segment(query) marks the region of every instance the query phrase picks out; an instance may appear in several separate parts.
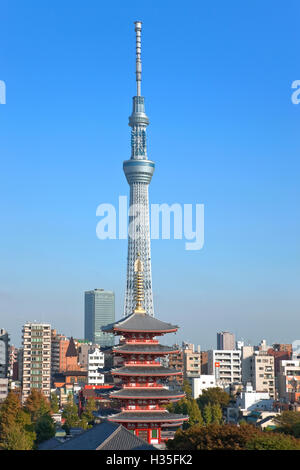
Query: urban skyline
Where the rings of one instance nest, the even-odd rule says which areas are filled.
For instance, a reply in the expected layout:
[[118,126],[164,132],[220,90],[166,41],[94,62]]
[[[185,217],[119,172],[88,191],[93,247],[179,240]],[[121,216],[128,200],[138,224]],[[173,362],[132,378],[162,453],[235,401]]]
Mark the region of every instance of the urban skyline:
[[[9,49],[11,60],[1,55],[8,102],[0,108],[3,133],[0,153],[6,156],[1,180],[3,213],[1,290],[0,294],[3,328],[12,333],[12,343],[21,345],[19,332],[25,322],[35,320],[50,323],[66,334],[81,337],[83,330],[83,292],[96,287],[114,291],[116,295],[116,319],[122,316],[125,279],[126,240],[100,241],[95,236],[96,206],[103,201],[114,202],[119,194],[127,194],[127,184],[120,166],[128,154],[128,131],[125,124],[129,113],[128,98],[133,94],[132,73],[134,65],[132,39],[129,26],[137,16],[143,20],[147,33],[143,50],[147,59],[144,72],[144,86],[151,123],[151,158],[159,161],[159,168],[151,185],[151,201],[156,202],[205,203],[205,246],[197,253],[185,252],[182,241],[153,240],[152,246],[154,297],[155,313],[161,320],[171,318],[182,327],[177,338],[199,344],[205,349],[215,342],[215,330],[228,330],[254,344],[265,336],[270,344],[277,341],[292,342],[299,323],[298,260],[299,251],[297,205],[299,193],[297,178],[299,146],[298,138],[299,108],[291,103],[291,84],[297,78],[295,29],[290,25],[290,13],[298,10],[296,2],[284,9],[272,8],[271,20],[265,24],[272,3],[261,5],[256,1],[244,18],[241,8],[204,6],[202,10],[195,2],[183,12],[177,8],[157,7],[157,15],[133,1],[127,11],[106,6],[106,20],[99,29],[92,17],[78,6],[66,26],[67,8],[61,5],[61,19],[56,18],[57,40],[52,42],[52,32],[48,27],[54,10],[37,8],[31,20],[21,4],[14,26],[24,35],[27,46],[40,40],[46,52],[44,59],[29,47],[31,58],[19,45],[18,34],[14,34]],[[74,46],[75,30],[79,22],[86,33],[81,39],[80,58],[84,67],[78,69]],[[119,30],[108,45],[105,41],[113,18]],[[40,18],[44,33],[37,28],[30,32],[30,26]],[[183,156],[191,161],[194,171],[181,164]],[[11,20],[14,11],[5,5],[4,16]],[[251,35],[253,19],[258,17],[255,37]],[[161,53],[160,40],[163,34],[167,54]],[[237,29],[231,31],[224,29],[225,19]],[[284,34],[278,37],[278,22],[284,23]],[[221,33],[225,45],[220,53],[218,39]],[[99,55],[89,49],[92,43],[99,47]],[[192,9],[196,11],[200,25],[191,16]],[[182,42],[176,33],[179,29],[187,42]],[[257,67],[264,73],[254,74],[253,61]],[[72,81],[71,77],[79,77],[81,86]],[[84,191],[78,191],[84,181],[88,181]],[[4,25],[0,38],[9,33]],[[34,64],[37,59],[42,59],[42,66]],[[286,320],[279,325],[274,318]],[[234,41],[238,32],[239,44]],[[23,76],[21,83],[15,78]]]

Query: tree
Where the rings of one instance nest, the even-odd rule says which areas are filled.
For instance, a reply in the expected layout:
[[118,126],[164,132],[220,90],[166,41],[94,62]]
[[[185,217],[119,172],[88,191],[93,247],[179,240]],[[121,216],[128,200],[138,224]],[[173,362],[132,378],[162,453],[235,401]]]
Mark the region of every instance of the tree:
[[288,435],[280,434],[272,431],[268,431],[256,436],[252,439],[246,444],[246,449],[249,450],[300,450],[300,440]]
[[274,419],[275,422],[277,426],[276,432],[280,432],[285,434],[289,434],[295,437],[300,437],[300,412],[292,411],[284,411],[279,415],[277,415]]
[[50,401],[51,405],[51,409],[52,413],[58,413],[59,411],[59,402],[58,397],[56,393],[53,393],[52,392]]
[[192,395],[192,389],[188,381],[186,380],[184,380],[183,385],[183,390],[185,393],[185,395],[188,400],[193,398]]
[[195,425],[186,430],[178,430],[175,434],[174,439],[167,441],[167,448],[174,450],[241,450],[246,448],[247,442],[258,434],[263,433],[257,427],[248,424],[240,427],[233,425],[225,425],[209,424],[205,426]]
[[215,403],[211,405],[212,417],[212,422],[217,424],[221,424],[223,422],[223,418],[222,409],[219,403]]
[[183,424],[187,427],[189,427],[196,424],[203,425],[203,418],[200,410],[195,399],[191,399],[187,401],[187,413],[189,417],[189,421]]
[[210,404],[219,404],[222,408],[226,407],[229,403],[230,399],[230,395],[227,393],[222,389],[218,387],[213,387],[205,390],[204,389],[202,393],[197,400],[200,409],[203,410],[205,405]]
[[203,416],[205,424],[207,425],[211,424],[213,419],[212,410],[212,405],[209,403],[208,403],[204,406],[203,411]]
[[49,400],[46,397],[42,392],[36,389],[32,389],[26,401],[25,406],[25,410],[29,412],[31,416],[33,422],[36,422],[42,415],[49,414],[51,409]]
[[65,420],[63,427],[66,431],[68,433],[71,427],[76,427],[81,425],[81,423],[80,419],[78,415],[78,410],[76,404],[75,404],[72,396],[70,396],[69,395],[67,404],[64,407],[63,411],[62,416]]
[[44,414],[38,418],[35,424],[36,440],[37,443],[40,443],[49,439],[50,439],[55,436],[56,428],[55,424],[53,420],[49,414]]
[[96,403],[95,399],[91,398],[86,402],[86,404],[84,410],[81,416],[82,423],[84,428],[86,429],[94,424],[94,413],[93,413],[96,409]]
[[1,407],[0,414],[0,448],[7,450],[29,450],[33,449],[36,436],[30,414],[23,409],[22,409],[19,397],[14,392],[10,392]]

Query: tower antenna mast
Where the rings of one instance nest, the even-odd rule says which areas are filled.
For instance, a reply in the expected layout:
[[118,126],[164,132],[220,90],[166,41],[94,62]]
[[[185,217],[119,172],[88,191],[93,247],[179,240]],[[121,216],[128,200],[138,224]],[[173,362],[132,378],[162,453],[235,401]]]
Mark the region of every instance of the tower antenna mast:
[[138,21],[135,22],[136,42],[136,72],[137,92],[137,96],[141,96],[141,78],[142,72],[141,51],[141,38],[142,22]]

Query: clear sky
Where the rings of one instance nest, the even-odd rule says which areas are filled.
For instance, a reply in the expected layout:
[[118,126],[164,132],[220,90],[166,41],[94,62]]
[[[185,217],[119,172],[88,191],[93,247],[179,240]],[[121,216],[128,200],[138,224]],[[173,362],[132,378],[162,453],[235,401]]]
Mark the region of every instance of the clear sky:
[[201,251],[186,251],[182,240],[156,240],[152,242],[152,259],[155,312],[159,318],[175,322],[181,328],[176,338],[200,344],[203,349],[216,346],[216,331],[227,330],[254,343],[265,337],[270,343],[292,341],[300,338],[299,202],[300,107],[291,103],[292,82],[300,78],[299,45],[299,1],[213,1],[134,1],[4,0],[1,5],[0,52],[0,77],[7,85],[7,105],[0,105],[0,207],[1,211],[0,276],[0,326],[10,331],[13,343],[21,344],[21,326],[27,320],[46,320],[65,335],[83,337],[83,292],[95,288],[113,289],[116,294],[116,318],[121,317],[126,273],[127,241],[99,241],[96,236],[96,208],[102,202],[117,203],[119,195],[128,195],[128,186],[122,170],[122,161],[130,157],[130,129],[128,125],[132,97],[135,93],[135,20],[143,21],[142,43],[143,77],[142,91],[146,98],[146,110],[151,123],[148,129],[149,157],[156,161],[156,171],[150,186],[150,198],[153,203],[205,203],[205,245]]

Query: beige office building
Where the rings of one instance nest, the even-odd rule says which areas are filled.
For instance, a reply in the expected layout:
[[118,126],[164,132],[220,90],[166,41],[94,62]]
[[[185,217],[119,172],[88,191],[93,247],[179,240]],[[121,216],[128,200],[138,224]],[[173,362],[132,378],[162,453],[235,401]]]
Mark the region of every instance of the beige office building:
[[262,351],[258,354],[254,354],[252,358],[253,387],[255,391],[260,392],[268,392],[271,398],[275,399],[275,385],[274,362],[274,357]]

